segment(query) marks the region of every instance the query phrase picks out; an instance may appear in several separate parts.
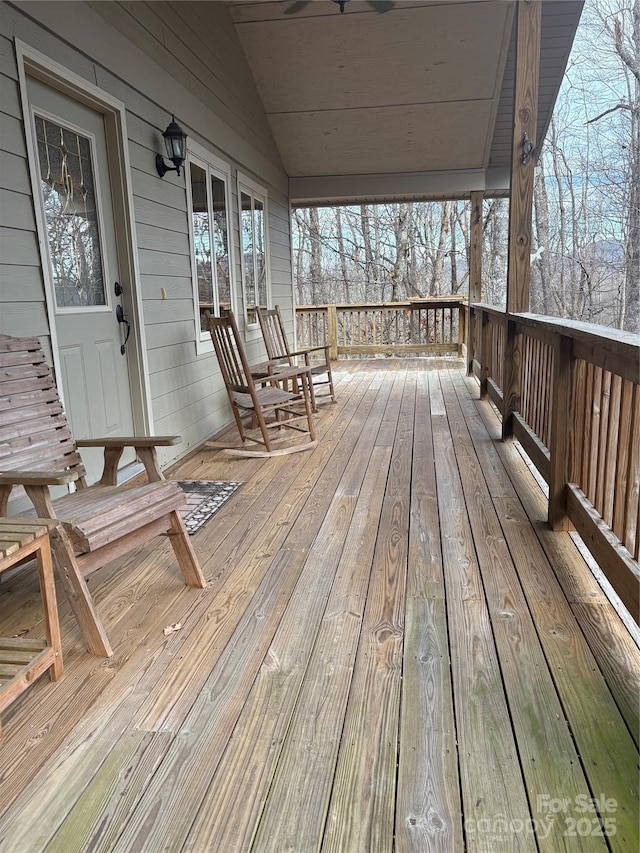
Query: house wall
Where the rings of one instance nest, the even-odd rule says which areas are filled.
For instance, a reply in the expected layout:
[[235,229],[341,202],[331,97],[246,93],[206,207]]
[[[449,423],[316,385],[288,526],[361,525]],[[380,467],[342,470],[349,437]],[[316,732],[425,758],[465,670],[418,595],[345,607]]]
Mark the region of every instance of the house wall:
[[[186,452],[232,419],[214,353],[196,354],[185,175],[170,172],[162,181],[155,171],[155,155],[165,150],[161,135],[173,112],[189,136],[231,165],[231,218],[236,306],[240,324],[243,312],[241,289],[236,173],[246,173],[268,190],[268,226],[272,300],[284,309],[291,330],[293,301],[287,181],[251,76],[224,3],[188,1],[178,3],[114,2],[0,2],[0,332],[18,335],[37,335],[51,347],[31,188],[14,45],[15,37],[126,104],[126,122],[144,330],[140,330],[146,352],[152,428],[156,434],[181,434],[184,443],[164,453],[164,465]],[[260,335],[248,329],[246,346],[252,360],[265,357]]]

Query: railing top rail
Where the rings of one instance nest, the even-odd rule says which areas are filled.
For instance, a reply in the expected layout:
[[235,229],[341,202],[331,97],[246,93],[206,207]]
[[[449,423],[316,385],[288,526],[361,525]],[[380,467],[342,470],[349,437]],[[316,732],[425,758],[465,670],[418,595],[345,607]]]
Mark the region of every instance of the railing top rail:
[[563,335],[590,346],[596,346],[623,358],[638,359],[640,355],[640,336],[635,334],[595,324],[535,314],[529,312],[510,315],[521,325],[545,330],[551,333]]
[[[347,311],[351,310],[358,311],[372,309],[376,310],[381,309],[395,310],[400,309],[407,309],[448,307],[464,305],[464,297],[453,296],[447,297],[416,299],[400,302],[377,302],[355,303],[336,303],[335,308],[339,311]],[[328,307],[327,303],[320,305],[296,305],[296,313],[306,313],[316,311],[325,311]]]
[[493,316],[499,317],[501,319],[506,319],[506,313],[505,309],[500,308],[496,306],[490,305],[486,303],[477,302],[473,302],[469,307],[473,310],[480,310],[485,312]]

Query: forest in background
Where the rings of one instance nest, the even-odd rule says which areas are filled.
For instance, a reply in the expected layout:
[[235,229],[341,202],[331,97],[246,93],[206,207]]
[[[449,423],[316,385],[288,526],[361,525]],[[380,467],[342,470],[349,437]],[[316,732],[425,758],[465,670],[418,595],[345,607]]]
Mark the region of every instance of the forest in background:
[[[640,0],[587,0],[549,131],[538,159],[534,189],[531,310],[538,313],[592,322],[640,333]],[[469,202],[444,201],[293,210],[293,243],[294,277],[298,304],[403,301],[410,297],[468,294]],[[484,199],[483,210],[483,301],[503,308],[506,302],[508,199]]]

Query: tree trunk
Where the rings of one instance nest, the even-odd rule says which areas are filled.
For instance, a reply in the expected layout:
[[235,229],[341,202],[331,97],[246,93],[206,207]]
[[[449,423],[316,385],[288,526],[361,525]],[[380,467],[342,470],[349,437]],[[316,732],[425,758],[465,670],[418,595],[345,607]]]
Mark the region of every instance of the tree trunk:
[[532,273],[536,272],[540,285],[539,292],[532,292],[532,310],[548,315],[552,313],[551,293],[552,285],[551,277],[550,252],[549,206],[544,167],[544,157],[545,151],[538,161],[538,168],[534,188],[534,211],[538,257],[532,265]]
[[615,40],[616,51],[633,76],[630,82],[631,105],[631,138],[629,148],[629,176],[630,180],[627,219],[625,292],[625,307],[623,327],[627,331],[640,332],[640,0],[635,0],[633,7],[633,27],[629,47],[624,43],[620,25],[616,17]]
[[[344,297],[344,301],[350,303],[350,286],[344,240],[341,209],[338,205],[335,210],[336,214],[336,221],[337,241],[340,260],[340,264]],[[334,294],[332,301],[339,301]]]
[[319,304],[319,299],[321,299],[322,282],[321,253],[320,232],[318,210],[317,208],[309,208],[309,229],[310,251],[310,276],[312,304]]

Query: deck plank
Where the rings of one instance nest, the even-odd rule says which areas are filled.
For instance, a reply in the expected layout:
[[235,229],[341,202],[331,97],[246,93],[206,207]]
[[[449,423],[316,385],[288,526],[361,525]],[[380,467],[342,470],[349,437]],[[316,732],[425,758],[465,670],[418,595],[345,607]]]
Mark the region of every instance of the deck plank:
[[430,387],[434,443],[437,448],[436,469],[450,640],[465,837],[469,849],[494,853],[501,851],[535,851],[536,844],[532,833],[505,831],[504,826],[528,827],[530,818],[526,790],[519,763],[516,744],[490,620],[459,472],[457,467],[453,439],[439,376],[431,376]]
[[[339,401],[316,416],[319,444],[307,453],[280,459],[233,459],[216,450],[199,448],[169,472],[174,479],[238,480],[244,486],[193,539],[210,585],[204,591],[185,588],[167,542],[149,543],[91,576],[92,593],[116,649],[109,662],[87,655],[65,596],[59,597],[66,676],[54,685],[42,678],[3,715],[4,740],[0,752],[0,850],[67,851],[181,850],[268,851],[472,851],[637,849],[637,691],[640,680],[639,634],[619,617],[570,535],[548,530],[544,490],[516,443],[502,443],[494,410],[452,360],[390,359],[336,364]],[[18,572],[2,586],[0,634],[44,637],[36,580]],[[165,637],[162,628],[178,621],[183,628]],[[563,803],[549,820],[546,806]],[[537,819],[537,839],[529,830]]]
[[[275,772],[280,775],[283,759],[281,752],[285,734],[296,751],[308,752],[303,736],[297,737],[291,732],[292,716],[302,701],[299,696],[316,648],[327,648],[316,639],[351,527],[380,419],[372,410],[369,420],[343,474],[320,531],[309,551],[290,612],[282,621],[249,697],[231,743],[213,780],[199,817],[191,831],[187,850],[218,849],[231,851],[248,850],[254,842],[257,850],[288,849],[276,840],[282,825],[293,817],[293,808],[286,790],[294,789],[293,799],[301,795],[304,782],[319,782],[318,777],[307,781],[303,775],[295,782],[301,768],[296,757],[293,778],[285,776],[285,796],[278,798],[273,792]],[[260,825],[256,841],[252,842],[256,825],[264,811],[267,796],[277,804],[272,832],[264,833]],[[311,703],[326,700],[325,683],[313,681]],[[321,813],[306,825],[300,843],[313,836],[313,824],[323,817]],[[227,822],[212,821],[210,816],[222,813],[227,815]],[[384,410],[384,401],[377,397],[375,407]],[[228,777],[235,780],[233,787],[222,784]]]
[[[536,601],[528,602],[498,519],[495,503],[504,499],[491,499],[455,392],[447,381],[445,398],[450,420],[455,426],[455,450],[494,636],[527,790],[531,815],[531,828],[535,833],[539,849],[553,853],[564,845],[567,833],[583,816],[579,804],[590,799],[590,793],[559,698],[556,693],[534,622]],[[588,835],[579,839],[579,850],[606,850],[605,837]],[[549,810],[550,799],[559,797],[568,798],[569,804],[561,814],[553,815]],[[579,645],[572,648],[574,659],[585,651]],[[547,720],[546,726],[540,726],[540,720]]]
[[338,753],[335,777],[322,847],[322,851],[375,850],[379,853],[392,850],[395,803],[395,773],[402,664],[404,609],[407,558],[412,435],[415,399],[415,381],[404,382],[404,376],[402,382],[396,380],[390,399],[396,405],[395,430],[391,429],[393,407],[389,405],[375,446],[393,446],[390,470],[378,528],[369,588],[341,743]]
[[[526,509],[528,504],[531,512],[526,512],[512,501],[501,507],[503,527],[518,558],[521,579],[537,618],[541,638],[560,700],[572,731],[593,796],[616,802],[602,817],[614,820],[615,832],[607,839],[611,849],[625,851],[638,845],[638,754],[632,736],[622,717],[614,696],[620,679],[606,679],[591,651],[589,642],[583,632],[586,625],[579,625],[565,598],[556,589],[546,596],[543,591],[557,582],[552,572],[543,573],[548,564],[539,547],[547,544],[552,554],[563,539],[566,552],[570,538],[551,533],[545,525],[529,526],[539,505],[536,500],[540,493],[530,481],[518,480],[518,491]],[[638,682],[638,655],[628,641],[624,645],[625,653],[618,656],[618,669],[628,669],[631,691]],[[626,632],[620,620],[611,615],[611,632],[615,646],[618,632],[621,642]],[[513,454],[518,452],[508,444],[496,443],[497,452],[506,460],[515,461]],[[595,817],[589,813],[579,812],[571,817],[577,820]],[[492,412],[483,406],[483,415],[491,422]],[[583,595],[579,595],[579,613],[587,615],[582,604]],[[571,570],[579,577],[574,552]],[[519,470],[514,463],[507,468],[512,476]],[[601,660],[607,660],[607,650],[600,646]],[[576,582],[592,588],[586,577]],[[583,807],[585,800],[577,800],[578,810]],[[556,572],[561,564],[556,553]],[[628,684],[622,696],[628,698]],[[516,541],[519,534],[524,541]],[[588,795],[586,803],[593,803]]]
[[396,812],[396,850],[400,853],[429,850],[444,853],[464,849],[457,757],[455,724],[438,509],[434,449],[430,415],[428,376],[418,375],[414,431],[403,671],[399,749],[398,786]]

